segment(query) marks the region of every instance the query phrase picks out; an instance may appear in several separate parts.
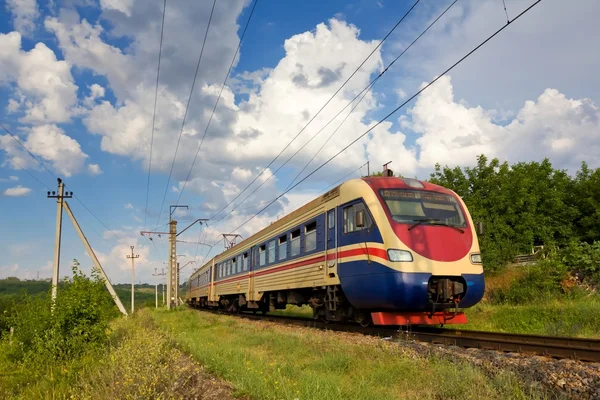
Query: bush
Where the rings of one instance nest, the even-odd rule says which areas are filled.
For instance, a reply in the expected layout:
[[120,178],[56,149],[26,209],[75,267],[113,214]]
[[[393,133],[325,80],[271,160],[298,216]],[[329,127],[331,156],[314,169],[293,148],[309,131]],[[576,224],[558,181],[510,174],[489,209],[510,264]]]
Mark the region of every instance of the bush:
[[534,266],[527,267],[523,275],[521,276],[509,286],[497,289],[492,291],[489,296],[490,300],[493,304],[510,304],[514,305],[527,304],[538,301],[542,301],[551,299],[565,293],[565,287],[562,285],[568,276],[568,267],[559,260],[557,256],[540,261]]
[[579,279],[593,286],[596,286],[600,285],[600,241],[597,241],[592,244],[581,242],[572,242],[565,248],[561,251],[562,261],[573,273],[577,275]]
[[116,313],[112,300],[106,292],[103,280],[95,270],[90,280],[78,269],[79,263],[75,260],[73,267],[73,277],[65,279],[65,285],[58,293],[53,313],[50,306],[50,295],[32,297],[27,295],[21,304],[16,305],[12,313],[6,317],[6,325],[14,327],[13,343],[9,348],[9,358],[13,361],[55,361],[73,359],[89,349],[103,345],[106,340],[109,321]]

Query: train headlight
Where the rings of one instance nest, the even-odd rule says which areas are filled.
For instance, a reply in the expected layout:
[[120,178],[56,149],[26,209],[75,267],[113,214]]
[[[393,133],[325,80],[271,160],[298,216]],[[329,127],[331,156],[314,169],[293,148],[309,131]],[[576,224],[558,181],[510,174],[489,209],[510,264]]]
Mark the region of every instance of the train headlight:
[[482,262],[481,254],[477,253],[473,253],[475,254],[471,254],[470,259],[471,257],[471,262],[474,264],[481,264]]
[[412,262],[413,258],[411,252],[403,250],[392,249],[388,249],[388,252],[387,250],[389,260],[393,262]]

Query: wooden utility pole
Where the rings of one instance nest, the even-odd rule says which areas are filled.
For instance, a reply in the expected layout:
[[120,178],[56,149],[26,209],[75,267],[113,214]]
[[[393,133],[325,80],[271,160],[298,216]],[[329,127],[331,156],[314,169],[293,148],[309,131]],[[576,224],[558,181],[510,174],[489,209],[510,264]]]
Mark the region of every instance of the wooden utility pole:
[[56,300],[59,275],[60,251],[61,242],[62,220],[62,214],[64,201],[63,198],[71,198],[74,192],[64,192],[65,185],[60,178],[57,178],[58,184],[58,194],[54,191],[47,191],[47,198],[57,198],[56,227],[55,237],[54,258],[54,262],[52,279],[51,300],[52,304],[51,305],[52,310],[54,309],[54,305]]
[[134,311],[134,262],[136,258],[139,258],[139,255],[134,255],[134,246],[130,246],[131,250],[131,255],[126,255],[127,259],[131,259],[132,282],[131,289],[131,312],[133,315]]

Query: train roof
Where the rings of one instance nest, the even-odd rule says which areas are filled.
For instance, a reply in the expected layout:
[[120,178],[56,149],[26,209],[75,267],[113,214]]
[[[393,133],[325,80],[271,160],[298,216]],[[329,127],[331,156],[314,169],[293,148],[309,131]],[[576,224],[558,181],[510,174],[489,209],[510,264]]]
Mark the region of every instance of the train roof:
[[428,182],[410,178],[390,177],[371,176],[353,179],[344,182],[288,214],[245,239],[240,243],[225,251],[215,256],[198,269],[199,272],[204,266],[209,264],[216,258],[227,257],[236,255],[243,243],[249,243],[254,241],[266,232],[277,229],[297,217],[316,207],[331,200],[339,195],[341,189],[346,186],[351,186],[363,182],[370,186],[373,190],[397,188],[400,189],[411,189],[432,190],[449,193],[452,191],[440,186]]

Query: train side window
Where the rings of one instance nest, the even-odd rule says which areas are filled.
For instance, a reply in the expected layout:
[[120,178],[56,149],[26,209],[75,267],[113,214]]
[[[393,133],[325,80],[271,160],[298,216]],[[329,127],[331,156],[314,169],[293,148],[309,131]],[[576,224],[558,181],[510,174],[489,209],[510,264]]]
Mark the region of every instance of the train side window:
[[243,262],[242,267],[243,271],[247,271],[248,269],[248,253],[244,253],[243,258]]
[[299,229],[292,232],[291,233],[291,247],[290,245],[291,251],[291,255],[292,257],[300,254],[300,231]]
[[259,264],[260,266],[264,266],[266,263],[266,253],[265,255],[266,248],[266,244],[265,246],[264,244],[259,247]]
[[236,271],[237,273],[242,272],[242,257],[241,255],[237,257],[236,258]]
[[275,256],[276,242],[277,241],[273,240],[268,243],[268,263],[274,263],[275,261]]
[[[351,206],[346,207],[343,209],[344,229],[344,233],[349,233],[361,230],[370,228],[372,225],[372,221],[369,214],[366,209],[365,205],[362,203],[358,203]],[[355,219],[357,211],[363,211],[365,216],[365,223],[363,227],[357,227]]]
[[287,256],[287,235],[286,235],[279,237],[279,255],[278,259],[280,260],[284,260]]
[[305,226],[305,252],[309,252],[315,250],[317,245],[316,240],[316,225],[316,221],[310,223]]

